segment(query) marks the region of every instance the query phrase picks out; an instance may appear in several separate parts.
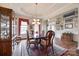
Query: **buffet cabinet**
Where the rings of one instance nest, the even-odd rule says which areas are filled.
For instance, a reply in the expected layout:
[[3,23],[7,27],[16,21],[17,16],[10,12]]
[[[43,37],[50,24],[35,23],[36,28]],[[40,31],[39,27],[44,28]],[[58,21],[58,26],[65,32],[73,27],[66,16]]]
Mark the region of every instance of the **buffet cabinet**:
[[12,53],[12,9],[9,9],[4,7],[0,7],[0,56],[10,56]]

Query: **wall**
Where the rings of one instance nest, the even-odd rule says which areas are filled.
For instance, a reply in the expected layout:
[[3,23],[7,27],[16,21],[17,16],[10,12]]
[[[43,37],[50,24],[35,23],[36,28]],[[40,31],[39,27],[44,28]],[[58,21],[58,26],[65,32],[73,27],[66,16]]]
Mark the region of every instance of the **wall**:
[[[56,31],[56,37],[62,38],[61,37],[62,33],[68,31],[75,33],[74,39],[75,41],[79,41],[78,37],[79,39],[79,25],[78,27],[79,23],[79,11],[78,13],[78,24],[76,28],[69,30],[65,30],[67,29]],[[64,7],[60,9],[57,9],[59,10],[55,12],[53,17],[53,15],[52,14],[53,18],[51,19],[56,19],[57,16],[71,10],[75,8],[78,8],[78,12],[79,10],[79,4],[71,4],[69,5]]]
[[40,28],[41,26],[40,31],[41,32],[40,35],[45,35],[47,31],[47,20],[45,20],[41,19],[41,23]]

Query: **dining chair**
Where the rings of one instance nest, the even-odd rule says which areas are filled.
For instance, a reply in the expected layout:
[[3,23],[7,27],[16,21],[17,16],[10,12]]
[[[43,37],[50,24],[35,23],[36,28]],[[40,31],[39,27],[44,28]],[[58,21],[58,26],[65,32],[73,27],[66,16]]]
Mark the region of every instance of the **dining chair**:
[[52,49],[52,54],[54,54],[53,45],[53,40],[55,36],[55,32],[51,30],[49,30],[48,32],[47,30],[46,37],[46,38],[41,40],[41,44],[40,45],[45,49],[43,50],[47,53],[45,54],[48,55],[48,47],[51,47]]
[[34,45],[34,48],[36,48],[38,43],[34,38],[30,38],[29,35],[29,31],[27,31],[27,51],[30,56],[30,53],[31,45]]

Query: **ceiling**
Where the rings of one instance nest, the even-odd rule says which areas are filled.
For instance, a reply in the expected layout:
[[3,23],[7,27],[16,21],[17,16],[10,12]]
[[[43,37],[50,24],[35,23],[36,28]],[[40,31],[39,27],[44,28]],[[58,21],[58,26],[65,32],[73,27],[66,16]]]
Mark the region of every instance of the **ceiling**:
[[0,3],[0,7],[1,6],[13,9],[15,12],[16,13],[26,16],[31,17],[36,17],[37,16],[39,18],[50,18],[52,17],[48,17],[48,16],[56,11],[61,8],[69,4],[67,3],[38,3],[37,5],[34,3]]

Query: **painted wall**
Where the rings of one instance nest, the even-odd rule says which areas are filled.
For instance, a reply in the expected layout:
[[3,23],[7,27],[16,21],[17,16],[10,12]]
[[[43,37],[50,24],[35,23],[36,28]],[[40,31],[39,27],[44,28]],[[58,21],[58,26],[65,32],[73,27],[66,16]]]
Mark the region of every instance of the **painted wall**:
[[40,35],[42,35],[43,36],[44,34],[44,37],[47,31],[47,21],[42,19],[41,21],[40,28],[41,26],[40,31]]
[[[69,30],[63,29],[65,30],[62,30],[56,31],[56,37],[62,38],[61,37],[62,33],[68,31],[73,32],[75,34],[74,39],[75,41],[79,41],[79,11],[78,14],[78,22],[77,27]],[[54,17],[52,14],[53,19],[52,17],[52,21],[54,18],[55,20],[57,16],[71,10],[75,8],[78,8],[78,12],[79,10],[79,4],[71,4],[69,5],[64,7],[60,9],[54,13]]]

